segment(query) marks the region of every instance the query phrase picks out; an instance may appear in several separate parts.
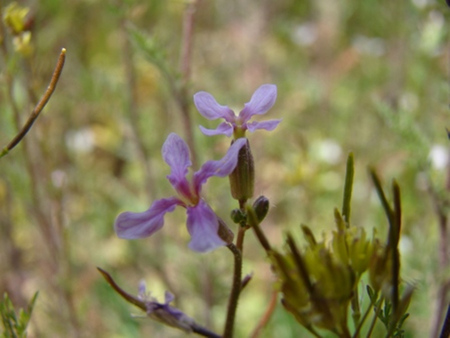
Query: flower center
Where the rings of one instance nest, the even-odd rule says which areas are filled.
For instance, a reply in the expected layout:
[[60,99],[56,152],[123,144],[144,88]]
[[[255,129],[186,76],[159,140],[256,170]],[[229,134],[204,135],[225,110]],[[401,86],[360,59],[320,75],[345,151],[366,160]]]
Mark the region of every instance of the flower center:
[[200,198],[196,192],[191,182],[187,180],[184,180],[176,189],[180,199],[187,205],[190,206],[194,206],[198,204]]

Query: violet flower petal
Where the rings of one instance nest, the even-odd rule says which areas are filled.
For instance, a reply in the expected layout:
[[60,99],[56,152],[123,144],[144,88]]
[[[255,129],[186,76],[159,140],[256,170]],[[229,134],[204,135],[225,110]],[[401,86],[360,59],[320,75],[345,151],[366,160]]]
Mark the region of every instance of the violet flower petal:
[[247,128],[250,132],[254,132],[255,130],[262,129],[269,131],[271,131],[275,129],[281,121],[281,119],[277,119],[275,120],[271,120],[259,122],[252,122],[247,124]]
[[204,126],[199,126],[203,134],[208,136],[212,136],[221,134],[226,136],[229,137],[233,134],[233,128],[230,124],[226,122],[222,122],[216,129],[209,129],[202,127]]
[[192,333],[192,326],[196,324],[193,319],[189,317],[177,308],[170,306],[168,303],[173,300],[173,295],[169,302],[167,300],[167,294],[171,294],[166,291],[166,299],[165,303],[158,303],[156,299],[145,302],[147,315],[151,318],[155,320],[163,323],[166,325],[180,329],[188,333]]
[[187,229],[191,236],[191,240],[188,246],[191,249],[198,252],[208,252],[226,244],[218,235],[218,230],[219,226],[217,216],[207,203],[202,198],[196,206],[187,208]]
[[189,184],[186,178],[188,171],[188,169],[192,164],[188,147],[184,140],[175,133],[171,133],[167,138],[162,148],[162,155],[165,161],[171,167],[171,174],[167,176],[168,179],[172,185],[177,191],[182,192],[187,195],[189,195]]
[[157,200],[152,205],[147,211],[139,213],[127,212],[122,213],[116,218],[114,226],[117,236],[124,239],[135,239],[147,237],[159,230],[164,225],[164,215],[168,212],[172,212],[177,205],[185,205],[179,199],[175,197]]
[[220,118],[224,118],[227,122],[232,123],[236,117],[233,111],[227,106],[223,106],[219,104],[211,94],[203,91],[200,91],[194,95],[194,103],[201,115],[210,120],[214,120]]
[[277,94],[277,87],[272,84],[264,84],[259,87],[254,93],[250,101],[244,105],[244,109],[240,112],[239,116],[244,124],[246,122],[254,115],[261,115],[266,113],[274,104],[276,100]]
[[201,190],[201,186],[212,176],[224,177],[230,175],[237,165],[238,157],[239,150],[246,144],[247,140],[246,138],[240,138],[231,145],[226,154],[221,160],[215,161],[206,161],[198,171],[194,173],[193,180],[194,189],[198,195]]
[[175,298],[173,294],[168,291],[165,291],[165,304],[167,305],[172,302]]

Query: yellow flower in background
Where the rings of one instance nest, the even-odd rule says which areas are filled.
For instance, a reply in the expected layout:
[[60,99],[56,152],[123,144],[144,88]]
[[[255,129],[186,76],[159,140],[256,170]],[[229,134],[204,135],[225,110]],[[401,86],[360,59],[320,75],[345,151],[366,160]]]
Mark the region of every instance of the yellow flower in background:
[[27,57],[31,55],[33,51],[33,47],[31,41],[31,32],[27,31],[19,35],[14,37],[13,40],[14,50],[20,54],[25,57]]
[[[31,33],[29,29],[30,22],[27,17],[30,11],[30,7],[23,7],[15,2],[13,2],[6,7],[4,11],[3,17],[3,21],[6,27],[8,27],[11,32],[13,36],[13,40],[12,40],[15,51],[25,57],[29,57],[33,53],[33,48],[31,39],[32,37]],[[4,39],[0,36],[0,40]]]
[[3,17],[4,24],[11,30],[14,35],[17,35],[25,31],[26,23],[26,18],[30,10],[28,7],[23,7],[14,2],[6,6]]

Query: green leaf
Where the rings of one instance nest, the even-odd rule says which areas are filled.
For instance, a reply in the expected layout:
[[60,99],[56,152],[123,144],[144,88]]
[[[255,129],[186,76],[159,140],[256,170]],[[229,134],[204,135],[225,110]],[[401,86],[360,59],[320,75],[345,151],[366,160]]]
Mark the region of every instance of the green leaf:
[[346,222],[348,227],[350,223],[351,209],[351,202],[353,185],[354,173],[354,158],[353,153],[350,153],[347,160],[346,174],[345,178],[344,193],[343,197],[342,216]]

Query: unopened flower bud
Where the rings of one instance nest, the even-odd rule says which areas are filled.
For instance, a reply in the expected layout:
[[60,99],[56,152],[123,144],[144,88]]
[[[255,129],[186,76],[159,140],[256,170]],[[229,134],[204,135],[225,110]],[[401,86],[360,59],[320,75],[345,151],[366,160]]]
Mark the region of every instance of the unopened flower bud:
[[229,228],[223,220],[219,217],[217,217],[218,223],[219,225],[218,232],[217,232],[220,238],[228,244],[232,243],[234,238],[234,234]]
[[253,206],[253,208],[257,217],[258,222],[262,222],[266,216],[268,212],[269,208],[269,200],[264,196],[260,196],[254,201]]
[[231,193],[233,198],[240,201],[245,201],[253,196],[254,186],[254,162],[250,147],[248,140],[247,139],[247,143],[240,150],[238,156],[238,162],[236,167],[229,177],[230,183]]
[[234,223],[239,224],[246,221],[247,216],[246,216],[245,212],[240,209],[233,209],[230,216]]

